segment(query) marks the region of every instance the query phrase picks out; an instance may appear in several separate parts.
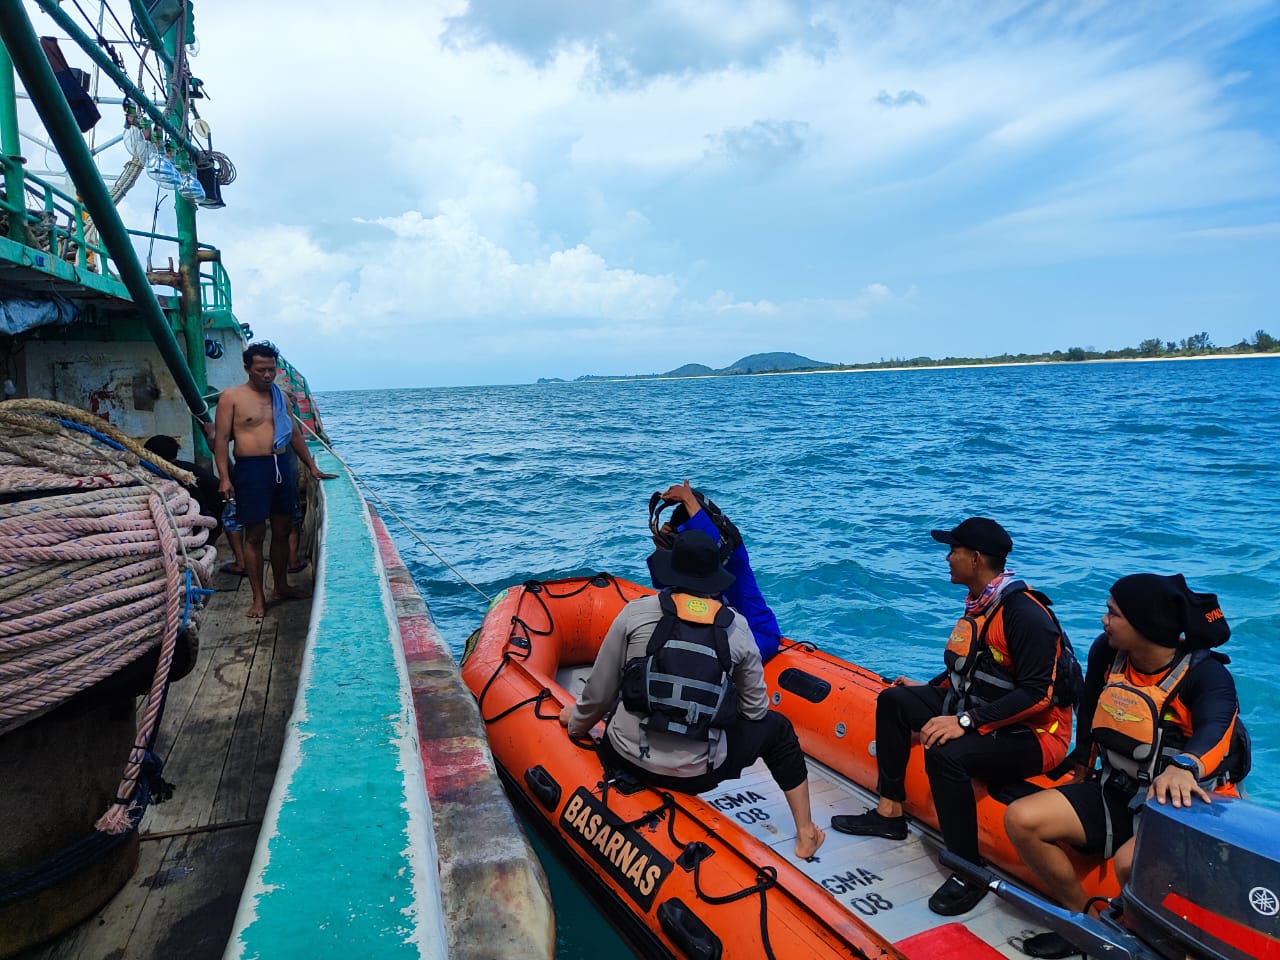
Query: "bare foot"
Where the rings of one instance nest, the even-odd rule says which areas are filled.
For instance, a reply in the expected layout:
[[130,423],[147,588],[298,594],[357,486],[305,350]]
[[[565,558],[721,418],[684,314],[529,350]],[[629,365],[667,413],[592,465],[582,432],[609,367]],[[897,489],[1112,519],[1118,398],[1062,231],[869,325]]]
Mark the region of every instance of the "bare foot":
[[302,599],[310,597],[310,593],[304,589],[290,586],[285,586],[274,591],[272,597],[273,601],[282,601],[294,599]]
[[802,828],[798,833],[795,851],[797,857],[804,860],[812,858],[825,841],[825,832],[815,824],[811,824],[806,828]]
[[263,619],[265,616],[265,604],[255,601],[247,611],[246,616],[253,619]]

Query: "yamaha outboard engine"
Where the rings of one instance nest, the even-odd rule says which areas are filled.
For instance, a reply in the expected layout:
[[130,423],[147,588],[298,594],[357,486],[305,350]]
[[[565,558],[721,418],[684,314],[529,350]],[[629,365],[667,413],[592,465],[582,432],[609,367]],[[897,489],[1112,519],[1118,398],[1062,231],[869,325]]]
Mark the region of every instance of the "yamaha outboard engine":
[[1280,959],[1280,813],[1254,804],[1215,795],[1211,804],[1195,801],[1188,809],[1148,802],[1142,813],[1130,882],[1123,891],[1125,921],[1129,928],[1164,956],[1181,956],[1188,952],[1215,960]]

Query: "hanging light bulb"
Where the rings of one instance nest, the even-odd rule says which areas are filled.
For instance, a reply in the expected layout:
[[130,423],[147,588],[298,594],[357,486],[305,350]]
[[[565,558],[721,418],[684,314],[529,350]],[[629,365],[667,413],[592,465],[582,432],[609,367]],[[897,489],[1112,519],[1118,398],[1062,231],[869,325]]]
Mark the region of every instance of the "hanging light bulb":
[[179,193],[194,203],[199,203],[206,199],[206,194],[196,175],[192,163],[188,160],[179,165],[180,181],[177,187]]
[[125,127],[123,135],[124,144],[130,156],[139,159],[139,150],[144,148],[140,142],[144,136],[138,125],[138,115],[136,107],[130,100],[126,99],[124,103],[125,119]]
[[140,137],[137,143],[137,151],[134,155],[136,159],[144,163],[151,153],[159,149],[153,139],[160,132],[154,129],[151,120],[140,114],[137,119],[137,128],[140,132]]
[[146,160],[146,171],[148,176],[163,186],[170,187],[177,187],[181,180],[181,176],[171,158],[172,148],[166,148],[163,152],[159,150],[154,150]]
[[146,149],[146,142],[144,137],[140,130],[137,126],[127,126],[123,136],[124,143],[127,150],[131,157],[140,160]]

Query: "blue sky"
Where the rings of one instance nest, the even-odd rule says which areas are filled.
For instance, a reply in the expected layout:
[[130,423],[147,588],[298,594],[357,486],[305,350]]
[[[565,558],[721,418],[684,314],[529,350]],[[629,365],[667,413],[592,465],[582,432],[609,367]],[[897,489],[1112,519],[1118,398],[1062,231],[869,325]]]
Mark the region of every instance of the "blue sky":
[[752,352],[786,350],[833,362],[1131,345],[1151,335],[1174,340],[1205,329],[1218,344],[1280,329],[1280,10],[1277,2],[867,2],[834,4],[757,0],[435,3],[223,0],[196,6],[201,49],[193,65],[212,97],[201,110],[240,172],[224,210],[202,217],[202,238],[222,246],[240,317],[277,342],[319,389],[529,382],[541,377],[661,371],[689,361],[721,366]]

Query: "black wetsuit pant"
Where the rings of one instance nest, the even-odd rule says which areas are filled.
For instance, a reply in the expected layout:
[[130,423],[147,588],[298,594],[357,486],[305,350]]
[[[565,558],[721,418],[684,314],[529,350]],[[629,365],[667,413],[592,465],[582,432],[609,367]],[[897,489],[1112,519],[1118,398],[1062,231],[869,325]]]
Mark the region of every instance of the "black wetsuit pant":
[[745,768],[762,758],[778,786],[785,791],[799,787],[807,778],[807,764],[790,720],[780,713],[768,711],[763,718],[756,720],[740,719],[725,729],[727,754],[724,763],[705,774],[688,778],[658,775],[639,767],[617,751],[607,735],[600,741],[598,753],[605,770],[621,768],[645,784],[673,791],[696,794],[712,790],[723,781],[738,777]]
[[[980,863],[975,797],[971,780],[975,777],[988,781],[1005,782],[1041,774],[1044,760],[1038,740],[1030,727],[1014,726],[983,735],[972,732],[923,752],[941,832],[947,849],[975,863]],[[876,748],[879,767],[878,790],[882,797],[900,802],[906,800],[905,775],[913,735],[929,720],[944,713],[945,688],[927,685],[889,686],[878,696],[876,712]]]

